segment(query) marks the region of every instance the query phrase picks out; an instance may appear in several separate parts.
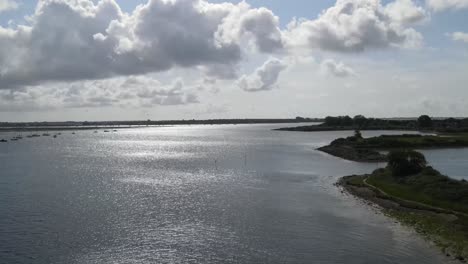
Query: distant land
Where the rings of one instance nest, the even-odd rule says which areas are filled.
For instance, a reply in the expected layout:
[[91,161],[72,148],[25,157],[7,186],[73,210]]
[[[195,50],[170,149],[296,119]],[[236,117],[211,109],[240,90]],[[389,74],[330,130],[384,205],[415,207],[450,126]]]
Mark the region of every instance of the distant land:
[[284,131],[312,132],[325,131],[337,131],[360,130],[391,130],[414,131],[434,132],[443,133],[468,133],[468,118],[432,118],[426,115],[423,115],[418,118],[367,118],[361,115],[358,115],[353,118],[349,116],[340,116],[334,117],[330,116],[326,117],[322,123],[317,125],[302,126],[296,127],[284,127],[277,130]]
[[285,119],[215,119],[197,120],[193,119],[189,120],[147,120],[125,121],[75,121],[53,122],[0,122],[0,131],[10,131],[49,130],[81,130],[103,128],[123,128],[132,127],[155,126],[187,125],[209,125],[240,124],[260,124],[289,123],[319,122],[323,122],[325,119],[317,118],[311,118],[295,117],[297,118]]

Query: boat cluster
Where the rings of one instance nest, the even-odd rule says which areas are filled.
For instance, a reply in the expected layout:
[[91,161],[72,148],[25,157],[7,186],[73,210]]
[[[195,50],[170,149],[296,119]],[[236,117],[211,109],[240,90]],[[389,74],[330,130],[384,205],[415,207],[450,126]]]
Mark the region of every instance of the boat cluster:
[[[111,132],[110,130],[105,130],[102,132],[107,133]],[[112,130],[112,132],[118,132],[117,131],[117,130]],[[94,133],[98,133],[97,129],[95,132],[94,130]]]
[[[53,136],[51,137],[56,138],[61,135],[63,134],[59,132],[59,133],[54,134],[52,135],[48,133],[43,133],[42,135],[38,134],[33,134],[25,136],[28,138],[43,137],[48,137]],[[10,141],[17,141],[22,139],[24,138],[20,135],[18,135],[10,139]],[[5,139],[0,139],[0,143],[5,143],[9,141]],[[111,132],[110,130],[104,130],[105,133],[107,133]],[[70,134],[74,135],[77,133],[73,132]],[[118,132],[117,131],[117,130],[112,130],[112,132]],[[98,133],[98,131],[94,131],[94,133]]]
[[[48,133],[43,133],[42,135],[38,134],[35,134],[27,135],[26,138],[31,138],[42,137],[47,137],[52,136]],[[18,141],[24,138],[22,137],[24,136],[18,135],[10,139],[10,141]],[[57,136],[62,135],[62,133],[57,133],[53,135],[53,138],[57,138]],[[5,139],[1,139],[0,142],[1,143],[5,143],[9,141]],[[71,133],[74,134],[75,134],[75,132]]]

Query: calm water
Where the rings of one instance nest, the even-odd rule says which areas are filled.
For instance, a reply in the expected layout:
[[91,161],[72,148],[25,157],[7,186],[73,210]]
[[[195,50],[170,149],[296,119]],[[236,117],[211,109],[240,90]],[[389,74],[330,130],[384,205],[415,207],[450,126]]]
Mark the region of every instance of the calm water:
[[[56,139],[40,137],[0,145],[0,263],[447,263],[438,251],[406,228],[400,226],[353,198],[343,194],[333,186],[339,176],[368,172],[376,168],[376,164],[362,164],[344,161],[314,150],[336,138],[350,134],[346,132],[303,133],[269,131],[283,125],[241,125],[237,126],[193,126],[152,128],[121,130],[117,133],[97,133],[83,131],[73,135],[68,131]],[[460,165],[468,156],[467,150],[430,151],[429,158],[441,170],[462,178],[468,165]],[[377,135],[383,132],[366,132],[365,136]]]

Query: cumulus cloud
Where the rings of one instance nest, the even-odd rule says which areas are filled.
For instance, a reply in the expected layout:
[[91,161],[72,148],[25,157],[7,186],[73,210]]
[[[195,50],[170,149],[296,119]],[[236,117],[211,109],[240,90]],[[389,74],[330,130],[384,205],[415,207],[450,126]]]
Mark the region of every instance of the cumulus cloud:
[[400,21],[401,17],[395,17],[386,12],[388,12],[379,0],[338,0],[334,6],[323,11],[317,19],[313,20],[296,20],[290,23],[285,36],[290,46],[311,48],[343,52],[361,52],[369,49],[386,48],[392,46],[410,48],[420,47],[422,40],[422,35],[414,29],[405,27]]
[[249,75],[245,75],[240,78],[238,82],[239,87],[245,91],[249,92],[253,92],[266,91],[274,89],[275,87],[281,72],[287,68],[287,66],[284,62],[280,60],[275,58],[271,58],[265,62],[262,66],[256,69],[253,73]]
[[199,88],[198,84],[187,85],[181,80],[176,80],[172,83],[164,84],[153,78],[142,76],[131,76],[124,78],[113,78],[104,80],[84,81],[70,83],[56,83],[52,85],[42,85],[35,87],[25,87],[18,89],[8,89],[0,90],[0,111],[30,111],[45,110],[61,108],[83,108],[119,106],[120,107],[152,107],[157,105],[168,106],[195,104],[200,102],[197,93]]
[[428,12],[421,6],[416,5],[412,0],[397,0],[390,3],[385,6],[385,11],[393,20],[403,24],[412,24],[421,22],[427,20],[429,16]]
[[[279,18],[266,8],[253,8],[244,1],[237,4],[227,3],[210,3],[205,0],[150,0],[145,4],[139,5],[130,13],[123,12],[115,0],[44,0],[38,2],[35,12],[29,18],[27,24],[0,28],[0,89],[43,84],[49,82],[93,80],[163,71],[167,71],[176,67],[203,69],[206,74],[225,79],[237,79],[238,66],[243,58],[245,46],[262,53],[281,53],[299,47],[346,52],[355,52],[392,46],[405,47],[417,47],[422,41],[422,35],[411,28],[406,27],[405,23],[419,21],[426,14],[409,0],[399,0],[384,7],[379,0],[338,0],[334,6],[326,10],[316,20],[294,20],[285,31],[280,29]],[[4,0],[0,3],[14,3]]]
[[30,17],[31,24],[10,28],[0,27],[0,88],[7,88],[25,85],[37,85],[47,81],[67,81],[101,79],[116,76],[142,74],[150,72],[166,71],[175,67],[204,67],[208,69],[224,69],[220,72],[208,71],[229,78],[233,78],[237,65],[242,57],[241,45],[244,40],[252,43],[260,52],[272,52],[282,48],[281,33],[278,26],[278,18],[265,8],[255,9],[243,2],[237,4],[225,3],[215,4],[202,0],[149,0],[147,4],[140,5],[130,14],[124,13],[114,0],[102,0],[98,1],[84,0],[69,1],[61,0],[39,0],[35,13]]
[[253,9],[245,2],[241,2],[236,9],[231,10],[230,14],[226,17],[216,33],[217,40],[221,42],[233,42],[245,38],[250,39],[251,44],[260,52],[269,53],[275,52],[282,49],[284,44],[283,45],[282,33],[279,27],[279,18],[274,15],[272,11],[265,8]]
[[452,39],[455,41],[460,41],[466,43],[468,43],[468,33],[460,32],[455,32],[451,34]]
[[468,8],[468,0],[426,0],[426,4],[433,10],[437,12],[446,10],[450,9],[454,10]]
[[17,9],[19,5],[18,4],[16,1],[12,0],[0,0],[0,13],[6,11]]
[[355,73],[352,68],[351,68],[347,66],[342,62],[337,62],[331,59],[327,59],[322,62],[320,66],[322,73],[338,77],[346,77],[355,75]]

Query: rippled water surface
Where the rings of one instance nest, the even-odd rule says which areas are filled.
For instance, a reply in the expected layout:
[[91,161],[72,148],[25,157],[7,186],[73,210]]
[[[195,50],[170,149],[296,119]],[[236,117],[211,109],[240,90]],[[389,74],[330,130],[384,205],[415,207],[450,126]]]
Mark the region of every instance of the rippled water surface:
[[[0,263],[447,263],[438,251],[409,230],[400,226],[359,201],[340,192],[333,184],[340,176],[373,171],[378,165],[344,161],[314,150],[336,138],[350,134],[346,132],[300,133],[270,131],[283,125],[232,125],[226,126],[190,126],[126,129],[115,133],[65,132],[56,139],[44,137],[0,144]],[[468,165],[459,165],[461,155],[468,156],[467,150],[458,150],[457,155],[450,151],[433,151],[428,154],[429,160],[444,172],[449,172],[458,177],[465,177]],[[366,132],[366,137],[386,132]]]

